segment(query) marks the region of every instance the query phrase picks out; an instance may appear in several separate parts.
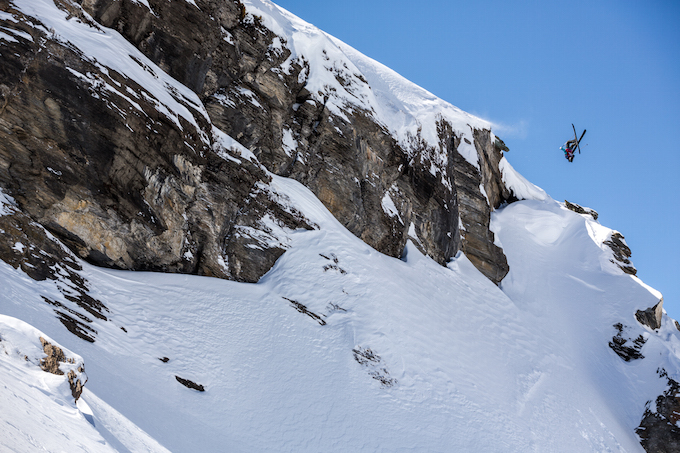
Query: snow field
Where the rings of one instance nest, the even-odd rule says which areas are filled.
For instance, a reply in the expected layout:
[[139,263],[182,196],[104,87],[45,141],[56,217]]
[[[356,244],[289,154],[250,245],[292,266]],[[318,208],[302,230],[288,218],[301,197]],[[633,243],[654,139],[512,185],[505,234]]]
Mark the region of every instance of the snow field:
[[[86,266],[85,275],[93,289],[91,294],[105,303],[111,312],[109,322],[95,321],[98,334],[95,344],[84,343],[55,324],[50,308],[36,301],[39,284],[14,290],[20,299],[2,300],[2,311],[21,318],[33,311],[32,323],[58,333],[57,341],[81,353],[91,380],[82,399],[92,408],[97,426],[113,426],[111,413],[120,413],[171,451],[321,451],[642,451],[633,431],[647,401],[664,389],[655,373],[658,361],[624,362],[606,346],[614,333],[614,322],[634,323],[633,311],[655,304],[656,295],[600,256],[606,253],[590,236],[587,219],[552,202],[522,201],[494,213],[493,224],[512,267],[500,289],[484,278],[461,253],[445,269],[409,246],[403,261],[381,255],[343,229],[305,187],[284,178],[275,178],[272,187],[321,228],[290,232],[291,247],[258,284],[244,284],[201,277],[107,270]],[[643,355],[664,354],[677,366],[677,357],[650,333]],[[3,281],[21,286],[16,270],[2,266]],[[203,394],[180,385],[175,375],[206,386]],[[377,359],[360,364],[354,352],[369,349]],[[678,337],[667,325],[664,336]]]

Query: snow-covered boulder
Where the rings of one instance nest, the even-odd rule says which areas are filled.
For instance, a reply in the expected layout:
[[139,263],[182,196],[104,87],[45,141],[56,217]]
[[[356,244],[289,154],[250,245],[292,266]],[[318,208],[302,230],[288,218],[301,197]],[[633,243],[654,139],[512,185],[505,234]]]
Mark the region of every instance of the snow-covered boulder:
[[83,387],[87,381],[83,359],[78,355],[59,345],[47,336],[23,321],[4,315],[0,315],[0,355],[4,355],[6,360],[21,361],[25,362],[27,366],[34,366],[62,378],[50,380],[50,387],[52,391],[58,392],[65,387],[69,389],[75,402],[79,399],[83,391]]

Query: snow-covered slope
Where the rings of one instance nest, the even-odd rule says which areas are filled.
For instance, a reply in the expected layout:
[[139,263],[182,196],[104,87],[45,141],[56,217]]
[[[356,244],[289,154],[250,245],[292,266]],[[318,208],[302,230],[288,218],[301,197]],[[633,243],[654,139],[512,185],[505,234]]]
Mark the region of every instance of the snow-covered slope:
[[[147,59],[116,32],[73,17],[47,0],[16,0],[11,3],[25,13],[40,18],[51,38],[78,52],[104,74],[122,72],[138,85],[107,85],[90,73],[69,72],[112,96],[106,102],[125,96],[130,107],[121,117],[147,116],[135,103],[148,102],[176,128],[203,130],[192,144],[209,143],[215,154],[235,165],[251,163],[267,176],[255,185],[287,213],[299,213],[312,229],[294,229],[264,215],[269,232],[258,244],[271,240],[286,251],[256,284],[187,275],[108,270],[77,261],[81,294],[103,304],[98,317],[78,300],[59,268],[39,282],[28,276],[26,265],[0,261],[0,433],[0,447],[10,451],[258,451],[510,451],[643,451],[635,431],[645,411],[666,388],[666,376],[680,381],[680,331],[665,314],[656,330],[638,323],[636,312],[655,306],[662,296],[619,268],[608,242],[614,233],[588,215],[573,212],[516,173],[503,156],[497,166],[503,183],[517,200],[490,214],[496,245],[502,247],[511,270],[497,287],[461,251],[444,267],[422,254],[410,240],[401,260],[379,253],[345,228],[309,189],[294,180],[268,173],[249,149],[212,125],[200,98]],[[455,149],[476,172],[483,171],[474,131],[490,126],[415,86],[387,68],[266,1],[248,0],[246,20],[259,21],[282,38],[291,53],[281,69],[299,64],[310,96],[340,119],[359,109],[380,125],[410,154],[413,139],[426,148],[433,175],[443,175],[451,156],[439,140],[438,124],[446,119],[460,143]],[[39,369],[41,336],[63,347],[69,357],[82,357],[89,380],[76,403],[63,376],[50,375]],[[73,335],[55,315],[56,306],[87,325],[90,342]],[[18,216],[20,205],[0,188],[0,216]],[[404,215],[388,195],[380,205],[394,217]],[[18,241],[11,246],[18,256],[36,245]],[[178,171],[199,172],[179,159]],[[297,144],[289,134],[283,142],[292,152]],[[491,203],[480,178],[479,198]],[[16,35],[0,34],[0,40],[19,39]],[[3,12],[0,19],[14,21],[12,14]]]
[[[594,240],[593,230],[604,228],[588,217],[571,212],[554,201],[521,201],[495,212],[492,224],[509,257],[511,270],[500,289],[485,279],[462,254],[444,269],[409,245],[404,261],[380,255],[341,227],[307,189],[287,179],[275,178],[274,187],[321,227],[317,230],[293,232],[291,248],[257,285],[199,277],[105,270],[87,266],[85,275],[92,285],[92,294],[108,304],[110,319],[96,322],[97,340],[89,345],[62,329],[48,306],[37,301],[47,291],[5,264],[0,267],[5,288],[0,306],[5,314],[29,321],[83,356],[90,381],[81,399],[91,407],[94,426],[114,426],[116,410],[171,451],[402,451],[642,451],[634,432],[646,403],[662,392],[664,384],[656,375],[659,364],[676,373],[679,355],[667,346],[678,343],[678,330],[666,319],[660,333],[645,332],[646,343],[640,352],[655,359],[623,362],[608,345],[619,321],[635,327],[634,310],[654,305],[660,296],[610,262],[611,253]],[[72,438],[84,439],[85,414],[72,411],[74,422],[65,429]],[[21,405],[19,388],[5,385],[2,397],[13,406]],[[179,385],[176,375],[204,386],[204,393]],[[12,385],[40,377],[13,378]]]
[[[86,390],[87,399],[97,412],[96,423],[91,407],[81,398],[75,403],[65,375],[50,374],[41,370],[40,366],[45,356],[41,341],[54,342],[47,336],[26,323],[15,318],[0,315],[0,354],[2,410],[0,414],[0,424],[3,434],[0,438],[0,450],[10,452],[54,451],[95,452],[132,451],[163,452],[167,451],[113,408]],[[58,346],[69,360],[82,366],[82,358]],[[69,367],[75,368],[75,364],[64,362],[59,367],[62,372],[68,372]]]

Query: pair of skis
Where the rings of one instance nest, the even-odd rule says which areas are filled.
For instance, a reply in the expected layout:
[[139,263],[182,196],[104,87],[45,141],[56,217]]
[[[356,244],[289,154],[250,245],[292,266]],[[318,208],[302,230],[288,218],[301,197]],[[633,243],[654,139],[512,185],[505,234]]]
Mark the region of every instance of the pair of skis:
[[572,126],[574,133],[575,139],[575,145],[579,152],[579,154],[581,153],[580,146],[580,142],[585,134],[586,133],[586,129],[585,128],[580,138],[577,138],[578,136],[576,132],[575,127],[572,122]]

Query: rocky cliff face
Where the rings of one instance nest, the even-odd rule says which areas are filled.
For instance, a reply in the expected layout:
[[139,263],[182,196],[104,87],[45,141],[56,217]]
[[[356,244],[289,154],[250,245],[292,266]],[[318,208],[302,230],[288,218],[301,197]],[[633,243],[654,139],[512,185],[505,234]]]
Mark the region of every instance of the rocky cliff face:
[[[285,37],[277,35],[239,1],[149,2],[100,0],[56,1],[53,13],[64,15],[93,43],[112,28],[124,36],[126,49],[94,49],[114,53],[119,63],[110,64],[85,45],[44,23],[44,17],[4,0],[3,26],[14,39],[2,42],[3,64],[0,79],[3,106],[0,115],[0,183],[17,202],[21,210],[68,245],[78,255],[95,264],[117,268],[195,273],[245,281],[257,281],[285,249],[285,229],[312,228],[299,214],[288,211],[267,188],[269,172],[297,179],[308,187],[350,231],[383,253],[399,257],[409,236],[426,253],[443,265],[462,248],[478,268],[496,283],[508,272],[504,257],[488,228],[490,211],[512,197],[501,181],[498,162],[503,155],[489,130],[474,129],[474,137],[466,138],[444,117],[437,119],[438,143],[429,143],[416,134],[401,143],[378,120],[369,102],[333,107],[341,97],[333,86],[310,92],[310,57],[292,56]],[[345,66],[324,68],[350,94],[370,89],[364,77]],[[471,165],[457,152],[461,141],[474,142],[479,164]],[[148,76],[163,80],[165,92],[155,92],[147,82]],[[437,153],[449,157],[438,163]]]
[[[179,84],[166,85],[168,96],[177,96],[176,105],[166,106],[162,97],[126,74],[84,56],[80,50],[45,31],[47,27],[5,3],[5,10],[14,14],[5,24],[18,38],[3,48],[2,87],[4,106],[0,115],[0,167],[2,186],[13,196],[22,211],[53,233],[81,257],[99,265],[127,269],[196,273],[255,282],[284,250],[264,221],[265,212],[278,228],[310,227],[303,219],[271,200],[265,187],[269,177],[260,165],[240,156],[236,143],[214,130],[198,99],[187,97]],[[98,34],[100,27],[88,19],[78,5],[63,2],[57,6],[82,19],[87,32]],[[138,58],[125,56],[142,65]],[[259,233],[247,234],[253,227]]]

